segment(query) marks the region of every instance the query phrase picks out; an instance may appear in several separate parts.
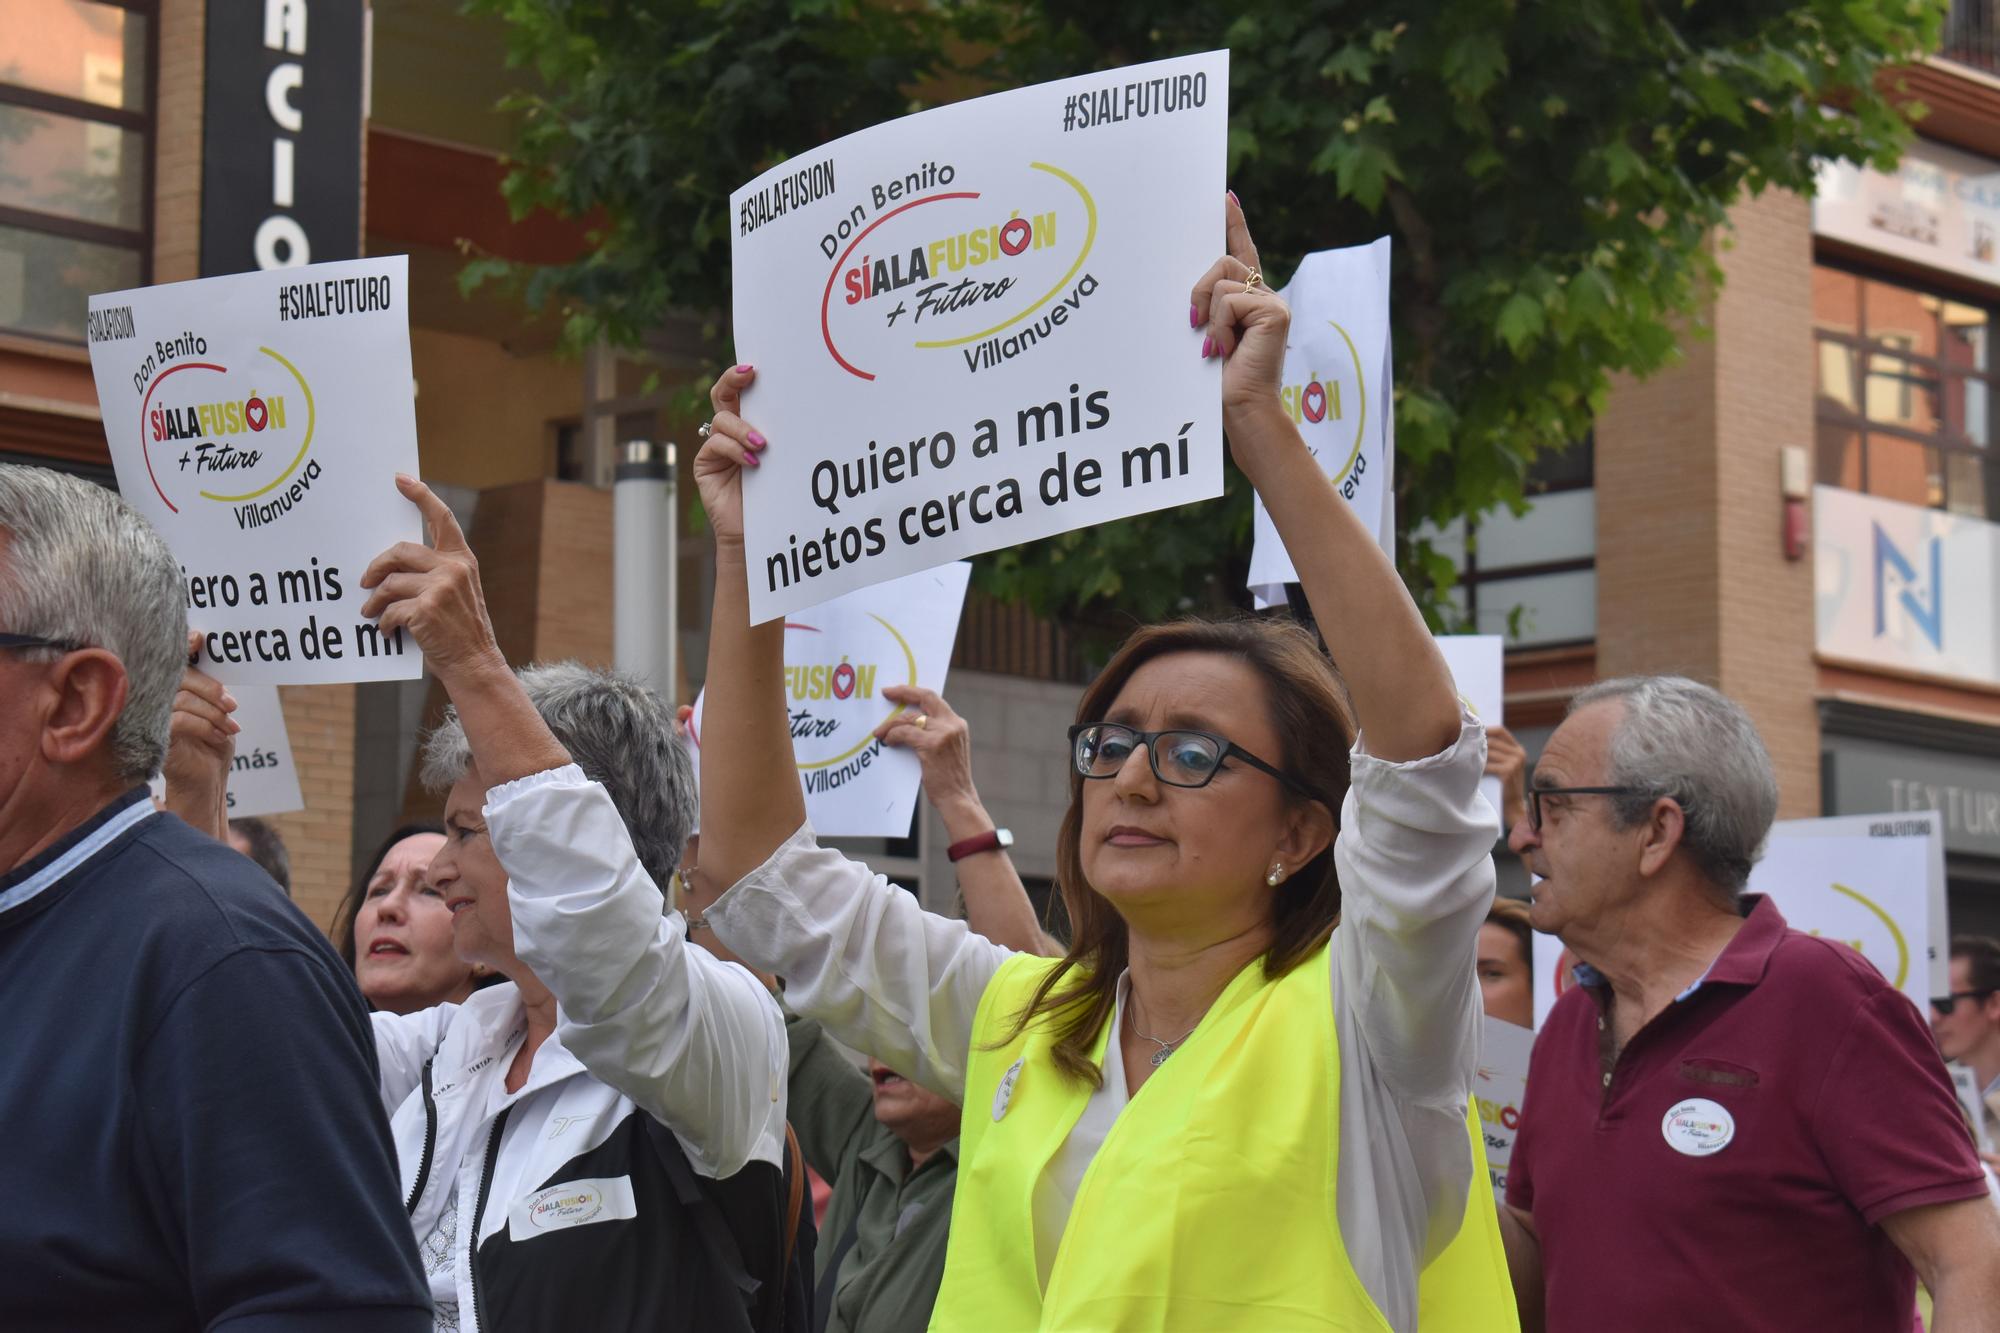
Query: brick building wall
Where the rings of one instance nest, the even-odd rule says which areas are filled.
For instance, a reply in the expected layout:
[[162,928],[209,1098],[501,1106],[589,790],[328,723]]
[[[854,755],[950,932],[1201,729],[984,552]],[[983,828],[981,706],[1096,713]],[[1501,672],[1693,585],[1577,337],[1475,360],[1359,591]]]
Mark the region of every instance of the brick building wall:
[[1756,721],[1776,766],[1781,792],[1780,818],[1821,815],[1820,734],[1815,700],[1813,561],[1784,558],[1780,455],[1787,447],[1812,450],[1815,381],[1812,306],[1813,248],[1810,201],[1775,191],[1736,209],[1730,247],[1722,256],[1728,279],[1716,307],[1716,493],[1718,532],[1719,683]]
[[168,283],[196,278],[199,268],[206,0],[162,0],[158,21],[158,79],[155,159],[153,283]]
[[1682,337],[1682,363],[1640,384],[1622,383],[1612,392],[1595,434],[1598,525],[1598,676],[1675,671],[1717,686],[1748,708],[1772,753],[1781,787],[1781,818],[1819,815],[1819,728],[1814,705],[1812,565],[1783,558],[1779,455],[1788,445],[1811,449],[1813,434],[1810,204],[1799,196],[1771,193],[1740,206],[1719,256],[1727,280],[1707,313],[1710,330]]
[[351,855],[354,781],[355,685],[281,687],[280,695],[305,809],[272,820],[286,843],[291,859],[294,900],[312,921],[327,929],[354,872]]

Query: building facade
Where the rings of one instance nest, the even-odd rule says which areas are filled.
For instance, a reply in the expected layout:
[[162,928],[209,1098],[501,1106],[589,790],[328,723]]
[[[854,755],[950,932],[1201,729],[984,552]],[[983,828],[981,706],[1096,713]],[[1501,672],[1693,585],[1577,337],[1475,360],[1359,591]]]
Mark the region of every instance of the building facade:
[[[1897,174],[1829,168],[1816,201],[1775,194],[1744,203],[1718,255],[1727,279],[1676,368],[1614,392],[1592,438],[1539,465],[1530,513],[1489,515],[1438,537],[1463,560],[1459,608],[1474,628],[1508,636],[1506,719],[1535,751],[1577,689],[1596,678],[1677,670],[1717,684],[1751,709],[1778,762],[1785,815],[1943,811],[1954,927],[2000,932],[2000,470],[1992,442],[1993,326],[2000,313],[2000,97],[1993,37],[1964,5],[1943,54],[1908,73],[1911,92],[1932,110]],[[81,332],[88,294],[307,257],[408,253],[421,469],[458,509],[480,554],[497,632],[510,659],[611,659],[611,468],[618,440],[693,438],[647,377],[684,382],[703,352],[691,332],[667,330],[643,358],[557,356],[554,328],[491,294],[461,297],[455,280],[470,255],[555,262],[584,252],[587,227],[547,217],[512,220],[498,192],[513,125],[493,107],[515,84],[498,26],[425,1],[0,0],[0,455],[112,479]],[[302,905],[322,924],[375,842],[401,819],[437,809],[411,779],[417,737],[443,701],[421,683],[284,689],[282,696],[307,809],[282,818]],[[975,774],[1033,892],[1047,895],[1066,784],[1064,735],[1087,665],[1059,631],[974,596],[960,638],[949,697],[975,728]],[[939,908],[956,898],[940,826],[926,814],[908,838],[858,847]],[[664,688],[685,699],[701,682],[709,580],[702,538],[680,545],[680,674]]]

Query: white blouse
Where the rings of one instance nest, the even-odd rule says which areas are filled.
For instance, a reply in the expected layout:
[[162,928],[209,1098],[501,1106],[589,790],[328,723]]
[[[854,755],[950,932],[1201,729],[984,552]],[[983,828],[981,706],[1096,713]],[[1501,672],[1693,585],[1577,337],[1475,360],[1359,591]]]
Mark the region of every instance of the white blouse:
[[[1484,730],[1468,712],[1453,746],[1436,755],[1403,764],[1375,759],[1358,738],[1335,851],[1344,911],[1330,951],[1341,1074],[1336,1213],[1348,1257],[1369,1294],[1398,1331],[1416,1327],[1416,1274],[1450,1239],[1465,1208],[1473,1173],[1465,1119],[1478,1051],[1480,1003],[1474,968],[1477,934],[1495,891],[1490,853],[1499,819],[1478,790],[1485,757]],[[956,921],[923,911],[913,897],[834,849],[820,847],[808,823],[705,913],[718,938],[747,962],[785,978],[787,1003],[823,1024],[831,1034],[952,1100],[962,1102],[977,1004],[1009,953]],[[1127,1100],[1121,1062],[1112,1058],[1076,1129],[1035,1189],[1037,1259],[1045,1283],[1081,1175]]]

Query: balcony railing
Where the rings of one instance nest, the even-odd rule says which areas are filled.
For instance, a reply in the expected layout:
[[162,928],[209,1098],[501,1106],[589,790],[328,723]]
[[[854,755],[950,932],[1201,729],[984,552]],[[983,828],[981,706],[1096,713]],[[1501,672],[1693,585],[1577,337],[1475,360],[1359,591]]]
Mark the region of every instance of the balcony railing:
[[2000,74],[2000,0],[1953,0],[1946,23],[1942,57],[1989,73]]

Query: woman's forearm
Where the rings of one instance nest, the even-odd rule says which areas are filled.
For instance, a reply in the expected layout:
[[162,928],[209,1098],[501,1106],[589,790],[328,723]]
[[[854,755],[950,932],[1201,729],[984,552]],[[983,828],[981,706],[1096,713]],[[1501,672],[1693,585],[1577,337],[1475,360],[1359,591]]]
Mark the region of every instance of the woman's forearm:
[[716,577],[701,735],[702,865],[716,884],[731,885],[761,864],[805,819],[803,796],[797,779],[783,689],[783,619],[777,618],[757,627],[749,623],[747,566],[741,542],[717,542]]
[[[967,922],[974,932],[1011,950],[1059,958],[1064,950],[1042,930],[1032,902],[1006,849],[998,847],[966,856],[954,864]],[[975,794],[938,807],[949,840],[956,842],[995,827],[995,822]]]
[[1371,753],[1390,762],[1405,762],[1437,753],[1451,744],[1460,730],[1457,692],[1443,658],[1388,556],[1297,437],[1296,428],[1274,400],[1230,414],[1227,424],[1237,456],[1266,505],[1296,569],[1327,647],[1349,688]]

